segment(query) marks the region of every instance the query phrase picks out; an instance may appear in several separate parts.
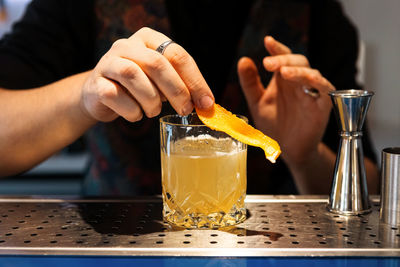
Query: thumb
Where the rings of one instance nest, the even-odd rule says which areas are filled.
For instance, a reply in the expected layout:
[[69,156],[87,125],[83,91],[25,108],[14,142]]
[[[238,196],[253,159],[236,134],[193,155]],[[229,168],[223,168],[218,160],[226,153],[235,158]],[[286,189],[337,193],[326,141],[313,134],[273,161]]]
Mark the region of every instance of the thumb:
[[247,101],[250,106],[258,102],[265,90],[260,78],[258,71],[254,62],[250,58],[246,57],[242,57],[239,61],[237,66],[239,79],[241,86]]

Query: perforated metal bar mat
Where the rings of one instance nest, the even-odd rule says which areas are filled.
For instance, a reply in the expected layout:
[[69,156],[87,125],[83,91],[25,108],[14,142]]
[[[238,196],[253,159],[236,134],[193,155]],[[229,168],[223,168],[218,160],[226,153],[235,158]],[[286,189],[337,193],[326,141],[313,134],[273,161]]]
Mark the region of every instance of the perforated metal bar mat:
[[284,196],[248,196],[246,200],[248,219],[243,223],[230,229],[208,230],[190,230],[174,229],[164,222],[161,215],[162,203],[160,198],[117,200],[97,200],[45,198],[16,198],[0,199],[0,254],[17,255],[122,255],[195,256],[400,256],[400,230],[395,227],[379,224],[379,202],[373,201],[373,213],[360,216],[339,216],[326,211],[326,198],[311,196],[306,197]]

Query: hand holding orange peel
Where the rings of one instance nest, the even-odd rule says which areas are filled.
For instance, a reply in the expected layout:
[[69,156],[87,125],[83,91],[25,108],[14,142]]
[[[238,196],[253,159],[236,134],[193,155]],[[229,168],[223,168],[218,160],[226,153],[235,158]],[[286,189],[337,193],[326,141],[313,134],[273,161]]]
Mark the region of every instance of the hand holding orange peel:
[[274,163],[280,154],[281,152],[279,145],[275,140],[267,136],[227,110],[215,103],[212,108],[205,110],[195,109],[200,119],[205,125],[214,130],[222,131],[241,142],[253,146],[261,147],[264,151],[267,159]]

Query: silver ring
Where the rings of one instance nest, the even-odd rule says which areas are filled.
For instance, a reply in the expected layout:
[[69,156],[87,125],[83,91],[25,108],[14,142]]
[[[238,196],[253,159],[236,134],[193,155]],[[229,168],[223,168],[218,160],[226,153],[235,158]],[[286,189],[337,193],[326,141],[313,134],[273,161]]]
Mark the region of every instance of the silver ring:
[[318,89],[312,88],[305,86],[303,86],[303,89],[304,93],[305,93],[310,96],[316,99],[320,97],[320,93]]
[[175,43],[175,42],[171,40],[168,40],[164,42],[159,46],[157,47],[156,51],[162,54],[163,56],[165,49],[166,51],[166,49],[170,44]]

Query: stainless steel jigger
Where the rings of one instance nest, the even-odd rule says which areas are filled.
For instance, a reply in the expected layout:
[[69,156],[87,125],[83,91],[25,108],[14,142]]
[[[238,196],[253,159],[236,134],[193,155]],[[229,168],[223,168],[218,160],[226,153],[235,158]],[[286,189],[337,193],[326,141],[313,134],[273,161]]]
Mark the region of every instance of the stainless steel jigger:
[[333,102],[335,114],[341,129],[340,135],[341,139],[338,153],[337,155],[333,181],[328,206],[328,210],[335,213],[346,215],[355,215],[371,212],[371,207],[368,196],[362,144],[361,137],[363,136],[361,131],[373,92],[361,90],[340,90],[329,93]]

